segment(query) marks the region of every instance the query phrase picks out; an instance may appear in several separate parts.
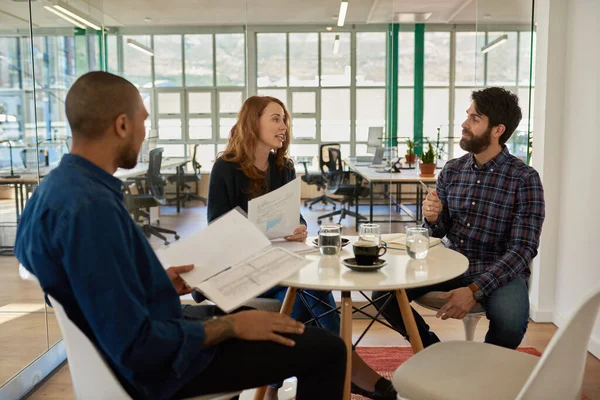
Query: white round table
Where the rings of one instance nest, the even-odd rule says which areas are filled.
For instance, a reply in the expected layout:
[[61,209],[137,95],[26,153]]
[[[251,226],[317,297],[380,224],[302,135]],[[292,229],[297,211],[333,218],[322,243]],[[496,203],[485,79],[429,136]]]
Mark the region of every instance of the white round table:
[[[350,381],[352,349],[352,306],[351,291],[394,290],[414,353],[423,349],[423,347],[411,309],[404,289],[432,285],[452,279],[464,273],[468,267],[468,259],[460,253],[446,248],[441,244],[430,248],[428,255],[424,260],[412,260],[404,250],[389,249],[383,257],[388,263],[378,271],[366,272],[355,272],[342,264],[341,260],[353,256],[352,245],[358,238],[345,236],[351,242],[341,250],[339,256],[322,256],[316,251],[304,256],[313,262],[279,284],[289,287],[280,313],[290,315],[298,289],[308,289],[328,291],[340,290],[342,299],[341,312],[341,336],[347,346],[347,371],[343,400],[350,399]],[[307,239],[306,243],[310,245],[314,237]]]

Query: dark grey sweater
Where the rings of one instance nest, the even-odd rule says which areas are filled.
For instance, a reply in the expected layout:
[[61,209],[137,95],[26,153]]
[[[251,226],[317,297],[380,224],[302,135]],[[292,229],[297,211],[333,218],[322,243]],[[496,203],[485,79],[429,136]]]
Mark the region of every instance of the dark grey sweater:
[[[209,223],[238,206],[246,212],[248,211],[249,191],[249,179],[241,170],[239,164],[227,161],[220,157],[216,161],[211,171],[208,198],[208,206],[207,217]],[[275,163],[275,156],[269,156],[269,191],[273,191],[288,183],[296,178],[296,173],[292,162],[280,172]],[[307,226],[307,224],[301,214],[300,219],[300,223]]]

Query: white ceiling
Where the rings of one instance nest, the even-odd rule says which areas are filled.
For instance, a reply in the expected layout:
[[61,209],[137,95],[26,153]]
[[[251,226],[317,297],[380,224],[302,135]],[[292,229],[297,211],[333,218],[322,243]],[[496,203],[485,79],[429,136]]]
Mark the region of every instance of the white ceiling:
[[[245,24],[278,25],[336,25],[340,0],[73,0],[63,0],[73,7],[82,11],[108,26],[164,26],[241,25]],[[348,14],[346,20],[346,24],[387,23],[393,20],[396,13],[419,12],[430,12],[431,16],[426,23],[488,23],[492,24],[512,23],[525,24],[531,21],[531,0],[349,0]],[[29,17],[28,4],[26,0],[0,0],[0,29],[27,28]],[[33,0],[32,14],[35,27],[71,27],[72,25],[44,9],[42,0]],[[151,23],[144,22],[144,18],[151,18]]]

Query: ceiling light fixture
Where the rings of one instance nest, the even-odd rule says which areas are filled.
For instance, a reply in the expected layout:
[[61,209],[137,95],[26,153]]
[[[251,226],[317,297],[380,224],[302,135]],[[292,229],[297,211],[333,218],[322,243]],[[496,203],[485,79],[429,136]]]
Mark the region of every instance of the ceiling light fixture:
[[94,21],[88,16],[84,14],[80,11],[73,8],[61,1],[57,1],[59,2],[54,2],[52,7],[57,10],[76,20],[85,25],[98,31],[103,30],[100,26],[101,24]]
[[340,27],[343,27],[345,22],[346,15],[348,7],[348,0],[342,0],[340,5],[340,9],[338,19],[338,23],[336,24]]
[[331,31],[332,29],[333,28],[329,26],[327,27],[326,28],[327,31]]
[[333,47],[333,54],[337,54],[339,53],[339,49],[340,43],[339,34],[336,34],[335,37]]
[[154,56],[154,52],[148,47],[134,40],[129,38],[128,40],[127,38],[127,44],[131,47],[141,52],[150,56]]
[[504,43],[508,40],[508,38],[507,34],[504,34],[488,44],[481,48],[481,53],[485,54],[494,49],[498,47]]
[[74,25],[82,29],[87,29],[87,27],[81,23],[62,13],[56,9],[53,8],[49,6],[44,6],[45,9],[60,17],[65,20]]

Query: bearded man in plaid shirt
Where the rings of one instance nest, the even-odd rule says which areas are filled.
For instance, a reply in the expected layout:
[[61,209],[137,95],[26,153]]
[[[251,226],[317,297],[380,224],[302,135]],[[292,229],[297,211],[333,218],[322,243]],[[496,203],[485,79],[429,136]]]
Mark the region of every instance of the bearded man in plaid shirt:
[[[460,145],[468,154],[447,162],[438,177],[436,190],[427,196],[422,205],[425,226],[433,237],[445,238],[446,246],[467,256],[470,268],[462,275],[449,281],[430,286],[407,290],[409,301],[432,291],[448,292],[440,298],[448,301],[437,313],[436,317],[462,319],[478,302],[483,305],[490,324],[484,342],[515,349],[521,343],[527,328],[529,312],[528,281],[531,261],[536,256],[545,212],[545,207],[542,183],[537,171],[509,153],[506,143],[521,121],[522,115],[516,95],[502,88],[492,87],[472,92],[472,100],[463,123]],[[387,320],[406,337],[406,331],[397,304],[389,301],[382,313]],[[420,315],[412,309],[424,347],[439,341]],[[373,299],[379,299],[385,292],[374,292]],[[383,307],[383,299],[374,301],[379,308]]]

